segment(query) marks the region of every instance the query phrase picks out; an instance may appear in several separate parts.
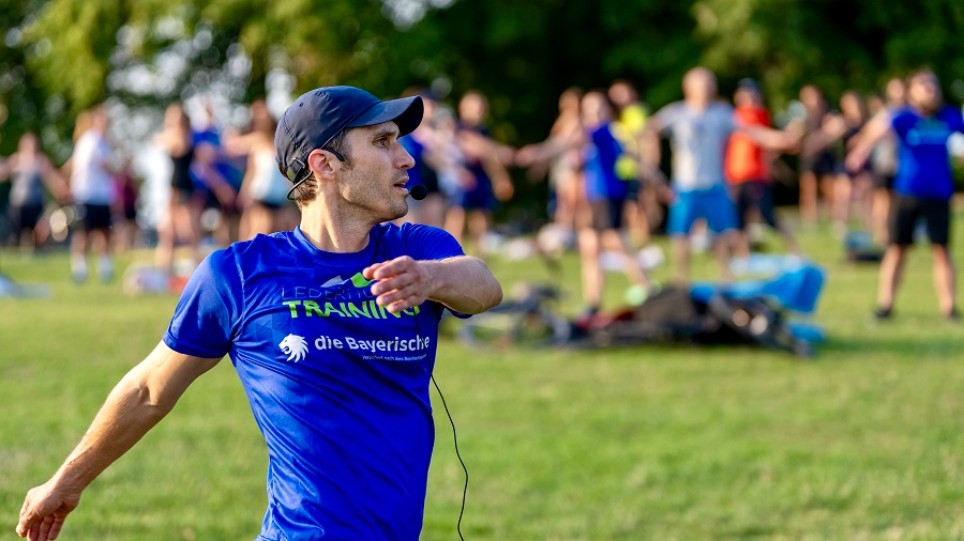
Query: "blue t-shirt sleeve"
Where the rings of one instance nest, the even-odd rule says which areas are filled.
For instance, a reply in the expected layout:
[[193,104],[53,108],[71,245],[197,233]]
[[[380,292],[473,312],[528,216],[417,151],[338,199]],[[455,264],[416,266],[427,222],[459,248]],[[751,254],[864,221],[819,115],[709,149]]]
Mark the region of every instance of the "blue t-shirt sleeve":
[[608,123],[595,130],[592,134],[591,138],[598,151],[600,161],[606,168],[615,167],[615,162],[622,153],[622,149],[620,144],[614,136]]
[[917,120],[917,116],[907,111],[908,110],[901,109],[894,113],[891,118],[891,127],[897,134],[902,135],[906,133],[909,129],[913,127]]
[[464,255],[463,249],[451,234],[440,228],[418,224],[405,224],[405,240],[409,255],[416,260],[439,260]]
[[180,353],[206,358],[221,358],[230,351],[235,327],[240,312],[241,282],[237,267],[228,251],[222,250],[213,253],[204,260],[193,273],[182,294],[163,340],[168,347]]
[[955,107],[948,107],[947,109],[948,113],[947,118],[949,129],[953,132],[964,133],[964,113],[959,109]]
[[[410,257],[416,260],[438,260],[465,255],[463,249],[451,234],[440,228],[418,224],[404,224],[406,243]],[[472,315],[464,313],[443,307],[460,319],[468,318]],[[435,303],[438,308],[437,317],[441,317],[443,305]]]

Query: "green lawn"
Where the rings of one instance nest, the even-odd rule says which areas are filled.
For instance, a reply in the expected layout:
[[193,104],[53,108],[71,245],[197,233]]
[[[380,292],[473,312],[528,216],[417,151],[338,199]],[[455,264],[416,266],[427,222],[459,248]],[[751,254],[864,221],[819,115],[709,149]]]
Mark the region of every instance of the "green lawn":
[[[468,540],[945,540],[964,539],[964,374],[961,364],[961,323],[947,323],[938,316],[926,249],[914,251],[893,321],[878,325],[870,319],[876,285],[876,267],[844,264],[840,243],[823,230],[802,235],[803,247],[827,268],[829,280],[815,320],[827,327],[830,337],[811,362],[757,349],[658,347],[605,351],[469,350],[449,337],[442,340],[436,374],[457,422],[460,446],[472,477],[463,529]],[[122,295],[119,285],[71,284],[65,254],[30,257],[9,251],[0,254],[3,272],[21,282],[51,283],[52,298],[41,300],[0,299],[0,528],[0,539],[10,539],[25,490],[47,479],[79,438],[112,385],[159,340],[177,298],[169,296],[132,298]],[[89,488],[61,538],[69,540],[250,540],[257,534],[264,507],[265,451],[230,363],[224,362],[196,383],[166,420]],[[423,535],[426,540],[453,540],[463,481],[446,419],[433,390],[438,430]],[[494,261],[492,265],[509,292],[515,282],[552,280],[541,263]],[[562,285],[570,294],[564,310],[577,309],[577,264],[567,257]],[[697,256],[697,277],[713,277],[714,269],[707,256]],[[608,293],[616,300],[625,282],[614,276]],[[121,264],[150,256],[126,255]]]

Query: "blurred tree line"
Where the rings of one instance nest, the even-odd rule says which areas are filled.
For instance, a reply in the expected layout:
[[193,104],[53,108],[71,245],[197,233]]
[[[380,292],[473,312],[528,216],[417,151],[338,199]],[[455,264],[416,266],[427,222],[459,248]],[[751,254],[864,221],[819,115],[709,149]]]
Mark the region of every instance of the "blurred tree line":
[[240,104],[265,94],[273,74],[293,80],[293,95],[317,86],[338,83],[359,85],[387,98],[414,86],[429,87],[453,99],[471,87],[490,96],[493,134],[507,143],[518,144],[543,138],[556,112],[556,98],[566,86],[600,87],[619,77],[637,84],[645,101],[655,108],[679,97],[679,78],[689,68],[700,63],[717,71],[724,93],[745,75],[760,78],[773,105],[783,105],[807,81],[823,87],[833,98],[846,88],[876,91],[886,78],[929,64],[942,78],[951,101],[964,98],[964,1],[949,0],[427,0],[0,0],[4,44],[0,51],[0,154],[10,153],[24,129],[39,131],[46,146],[62,160],[75,116],[82,110],[111,96],[131,107],[160,108],[170,101],[208,92],[223,92]]

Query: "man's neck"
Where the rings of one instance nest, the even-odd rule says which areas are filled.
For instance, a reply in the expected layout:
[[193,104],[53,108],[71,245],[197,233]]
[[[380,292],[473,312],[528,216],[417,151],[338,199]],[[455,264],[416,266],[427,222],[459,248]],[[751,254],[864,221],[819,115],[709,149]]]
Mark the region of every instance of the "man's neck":
[[314,246],[323,251],[341,253],[349,253],[361,251],[368,245],[370,233],[375,224],[342,213],[334,212],[330,208],[326,208],[323,201],[315,200],[303,207],[300,225],[303,234]]

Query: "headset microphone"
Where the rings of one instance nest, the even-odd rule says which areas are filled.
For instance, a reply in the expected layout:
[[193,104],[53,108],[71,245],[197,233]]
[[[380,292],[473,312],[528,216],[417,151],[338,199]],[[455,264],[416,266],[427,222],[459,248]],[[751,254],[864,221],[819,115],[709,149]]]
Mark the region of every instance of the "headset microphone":
[[419,184],[412,186],[409,190],[409,196],[418,201],[422,200],[429,194],[427,189],[424,185]]

